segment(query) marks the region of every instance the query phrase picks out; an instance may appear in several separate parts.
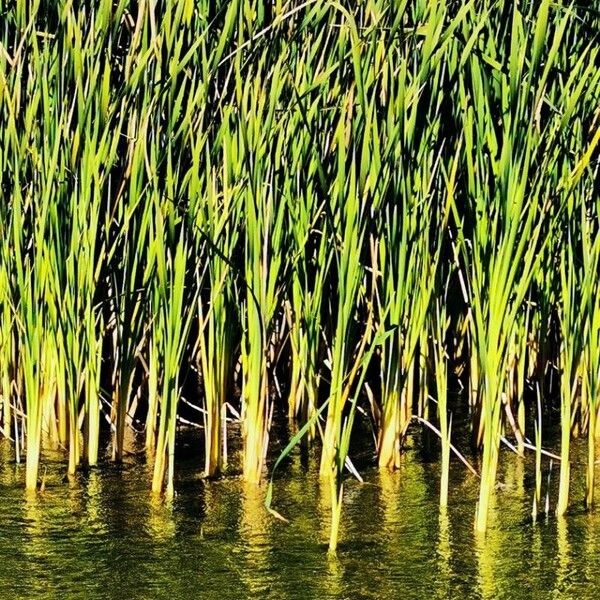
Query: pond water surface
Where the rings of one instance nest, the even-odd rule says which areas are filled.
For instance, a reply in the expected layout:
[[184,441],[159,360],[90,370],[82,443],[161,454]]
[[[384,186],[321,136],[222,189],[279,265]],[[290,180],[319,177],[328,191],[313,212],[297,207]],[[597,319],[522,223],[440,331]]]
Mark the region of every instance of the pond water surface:
[[365,482],[347,481],[340,548],[336,558],[327,555],[328,505],[314,470],[301,468],[299,460],[293,460],[275,481],[275,506],[290,522],[280,522],[266,513],[263,504],[265,488],[248,487],[237,476],[209,482],[199,479],[197,462],[185,460],[178,463],[177,495],[171,503],[153,501],[149,493],[149,474],[144,464],[132,459],[120,468],[110,464],[68,480],[63,463],[47,463],[46,490],[29,499],[22,490],[23,467],[9,460],[9,449],[0,447],[6,458],[0,461],[0,598],[105,598],[109,599],[262,598],[292,599],[327,598],[600,598],[600,513],[587,513],[578,507],[584,492],[574,488],[574,508],[566,519],[543,517],[532,523],[530,463],[507,453],[502,456],[501,486],[486,539],[477,538],[472,529],[478,481],[456,461],[452,465],[449,509],[441,514],[438,505],[439,466],[421,461],[416,451],[407,452],[402,468],[396,473],[380,473],[374,468],[361,470]]

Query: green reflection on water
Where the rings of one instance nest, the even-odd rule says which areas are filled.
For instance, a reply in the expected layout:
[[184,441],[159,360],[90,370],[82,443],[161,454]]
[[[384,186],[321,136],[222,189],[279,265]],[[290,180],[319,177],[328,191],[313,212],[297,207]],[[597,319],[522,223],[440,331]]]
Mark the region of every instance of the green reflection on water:
[[600,581],[598,546],[600,515],[579,510],[576,498],[584,493],[574,485],[575,508],[565,520],[542,516],[534,525],[530,517],[532,485],[531,462],[504,454],[499,479],[503,484],[493,506],[488,536],[476,536],[472,528],[478,481],[453,462],[450,503],[446,512],[438,509],[439,475],[438,464],[423,464],[413,452],[406,454],[402,467],[396,474],[364,469],[365,484],[348,479],[339,555],[327,556],[328,503],[315,471],[302,469],[298,459],[276,483],[276,508],[291,521],[287,524],[271,518],[263,509],[264,489],[251,486],[234,477],[207,483],[198,478],[198,464],[184,462],[178,466],[177,496],[167,504],[149,494],[147,472],[134,462],[119,468],[109,465],[67,481],[62,463],[49,464],[45,493],[27,497],[22,490],[22,468],[6,460],[0,463],[0,598],[201,598],[456,598],[597,598]]

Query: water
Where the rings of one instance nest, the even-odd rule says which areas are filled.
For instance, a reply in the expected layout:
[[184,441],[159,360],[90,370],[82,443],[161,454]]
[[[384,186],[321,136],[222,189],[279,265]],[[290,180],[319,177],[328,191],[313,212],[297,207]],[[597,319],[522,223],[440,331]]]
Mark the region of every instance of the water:
[[327,556],[328,506],[315,472],[292,460],[275,484],[275,507],[290,520],[286,524],[266,514],[263,505],[264,488],[248,487],[237,477],[204,483],[198,476],[198,464],[193,460],[179,461],[176,486],[178,493],[172,503],[154,502],[149,493],[149,475],[144,464],[131,460],[122,467],[107,465],[68,481],[62,462],[48,463],[45,491],[30,499],[22,492],[23,467],[2,459],[0,467],[0,598],[138,599],[233,598],[319,599],[332,598],[597,598],[600,593],[600,514],[586,513],[578,507],[584,492],[574,488],[574,509],[567,519],[543,518],[531,523],[531,464],[504,453],[499,479],[502,484],[485,541],[471,531],[478,483],[457,461],[452,463],[450,506],[445,514],[438,509],[439,466],[425,463],[411,450],[399,472],[382,474],[372,468],[361,469],[366,482],[347,481],[340,549],[336,558]]

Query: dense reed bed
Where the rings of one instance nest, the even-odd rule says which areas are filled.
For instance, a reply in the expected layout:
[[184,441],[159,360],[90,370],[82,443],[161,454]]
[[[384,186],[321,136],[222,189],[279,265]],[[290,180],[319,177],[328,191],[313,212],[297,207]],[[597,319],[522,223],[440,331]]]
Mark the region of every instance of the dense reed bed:
[[[64,0],[0,0],[0,387],[3,435],[13,440],[16,461],[26,461],[26,489],[42,486],[45,449],[64,449],[69,473],[105,460],[121,461],[141,438],[153,469],[152,492],[173,496],[177,431],[197,424],[205,442],[197,451],[208,478],[239,470],[250,484],[266,482],[272,423],[287,421],[291,439],[283,455],[299,444],[316,444],[332,510],[330,548],[336,549],[346,476],[360,476],[351,460],[357,421],[373,428],[373,463],[384,469],[397,469],[408,432],[438,432],[443,466],[440,504],[447,504],[451,448],[468,454],[463,437],[453,443],[458,421],[470,427],[476,473],[481,479],[474,528],[485,532],[503,440],[519,453],[536,452],[535,513],[541,505],[541,473],[547,428],[560,424],[560,492],[554,507],[560,515],[569,507],[571,437],[588,436],[587,506],[593,505],[600,384],[600,179],[600,16],[594,8],[565,2],[400,0],[329,1],[235,0],[224,2],[101,0],[82,4]],[[240,464],[228,464],[228,426],[238,421],[243,444]]]

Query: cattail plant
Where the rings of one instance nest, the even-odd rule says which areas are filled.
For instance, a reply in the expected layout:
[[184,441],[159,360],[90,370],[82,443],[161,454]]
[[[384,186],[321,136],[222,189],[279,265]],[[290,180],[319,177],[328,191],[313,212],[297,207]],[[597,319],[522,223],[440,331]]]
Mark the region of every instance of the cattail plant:
[[[207,278],[211,294],[198,296],[198,316],[199,322],[198,351],[204,394],[204,426],[205,474],[212,477],[223,471],[227,463],[226,448],[226,422],[225,418],[226,404],[233,389],[232,381],[235,337],[236,313],[234,302],[234,292],[231,262],[238,237],[239,201],[241,197],[229,184],[230,170],[226,158],[223,170],[223,191],[219,192],[215,175],[209,173],[208,193],[205,198],[198,196],[197,210],[192,235],[197,238],[197,246],[204,246],[204,254],[211,257],[207,270],[200,282]],[[229,151],[225,146],[224,153]]]
[[152,485],[153,492],[160,493],[166,481],[166,495],[172,497],[174,493],[175,449],[175,438],[177,427],[177,407],[181,393],[180,366],[194,312],[189,302],[185,284],[187,244],[183,234],[176,244],[175,251],[170,251],[163,246],[164,232],[162,220],[158,216],[155,242],[156,254],[156,274],[159,293],[159,307],[154,326],[161,331],[160,339],[162,346],[161,356],[163,357],[162,382],[159,394],[159,415]]
[[440,507],[446,507],[448,503],[449,470],[450,462],[451,438],[452,419],[448,412],[448,370],[447,365],[448,359],[446,349],[446,336],[449,324],[445,307],[438,301],[431,319],[432,323],[431,328],[433,344],[434,371],[435,375],[437,411],[441,443],[441,470],[440,493]]

